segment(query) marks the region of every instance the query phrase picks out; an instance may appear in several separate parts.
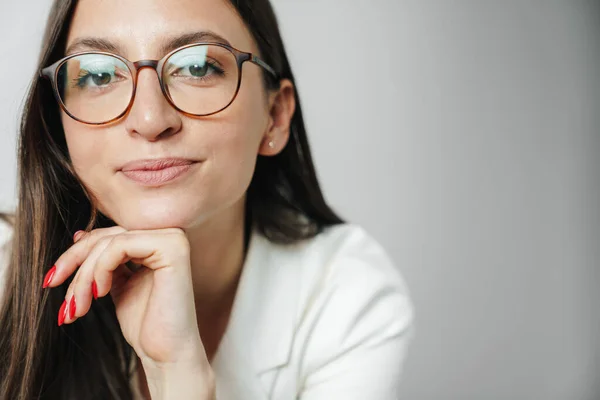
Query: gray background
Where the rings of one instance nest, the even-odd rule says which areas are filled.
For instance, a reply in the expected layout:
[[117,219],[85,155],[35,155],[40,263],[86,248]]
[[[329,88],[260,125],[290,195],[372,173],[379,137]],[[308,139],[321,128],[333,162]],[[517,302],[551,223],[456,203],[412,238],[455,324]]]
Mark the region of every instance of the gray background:
[[[366,227],[389,251],[408,281],[417,310],[417,330],[403,379],[406,399],[600,399],[599,295],[597,290],[599,249],[600,159],[600,4],[592,1],[467,1],[434,0],[349,2],[342,0],[274,0],[297,79],[318,170],[328,199],[345,217]],[[15,207],[15,133],[21,100],[33,69],[48,1],[2,2],[0,32],[3,61],[0,67],[4,88],[0,93],[2,116],[0,123],[0,208]]]

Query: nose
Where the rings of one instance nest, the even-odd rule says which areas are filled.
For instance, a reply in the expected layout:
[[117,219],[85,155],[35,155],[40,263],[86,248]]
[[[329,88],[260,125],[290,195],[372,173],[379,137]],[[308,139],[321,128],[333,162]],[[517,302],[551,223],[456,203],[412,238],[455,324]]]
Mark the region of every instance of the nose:
[[150,141],[155,141],[175,134],[181,130],[181,117],[175,108],[172,107],[163,94],[160,85],[156,72],[151,68],[144,68],[138,71],[137,85],[132,106],[126,118],[126,128],[128,133],[132,135],[138,135]]

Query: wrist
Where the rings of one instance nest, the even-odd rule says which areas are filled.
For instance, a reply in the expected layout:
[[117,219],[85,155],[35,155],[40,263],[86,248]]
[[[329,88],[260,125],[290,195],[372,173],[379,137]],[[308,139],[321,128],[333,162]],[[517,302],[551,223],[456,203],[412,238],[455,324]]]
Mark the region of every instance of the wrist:
[[175,365],[155,367],[157,366],[143,366],[152,400],[196,400],[200,399],[205,400],[215,400],[216,384],[214,374],[211,368],[198,365],[181,364]]

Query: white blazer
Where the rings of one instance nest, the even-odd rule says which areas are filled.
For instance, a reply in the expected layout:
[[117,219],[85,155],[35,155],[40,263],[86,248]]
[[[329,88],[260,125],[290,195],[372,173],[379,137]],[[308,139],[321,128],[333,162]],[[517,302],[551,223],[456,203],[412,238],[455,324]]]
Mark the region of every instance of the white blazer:
[[[253,232],[228,325],[212,363],[217,382],[217,400],[284,400],[289,399],[312,400],[386,400],[399,399],[402,369],[408,346],[414,336],[414,312],[407,288],[400,272],[377,242],[358,226],[345,224],[328,228],[316,237],[293,245],[279,245],[272,243],[257,232]],[[137,398],[141,398],[136,376],[131,383]]]

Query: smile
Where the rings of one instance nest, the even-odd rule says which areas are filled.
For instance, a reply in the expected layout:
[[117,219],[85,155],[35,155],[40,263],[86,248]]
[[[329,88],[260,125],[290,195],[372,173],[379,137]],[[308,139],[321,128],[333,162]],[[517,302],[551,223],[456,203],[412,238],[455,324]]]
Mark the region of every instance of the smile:
[[176,180],[176,179],[185,175],[192,169],[196,162],[188,161],[190,162],[178,165],[165,166],[161,168],[143,169],[137,169],[121,170],[121,171],[125,177],[139,184],[146,186],[159,186]]

